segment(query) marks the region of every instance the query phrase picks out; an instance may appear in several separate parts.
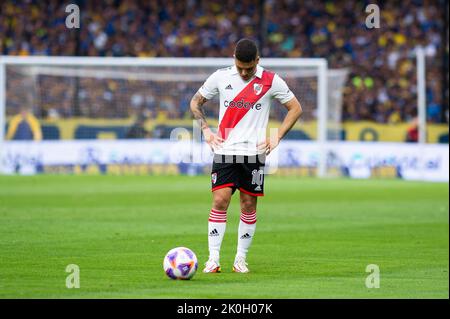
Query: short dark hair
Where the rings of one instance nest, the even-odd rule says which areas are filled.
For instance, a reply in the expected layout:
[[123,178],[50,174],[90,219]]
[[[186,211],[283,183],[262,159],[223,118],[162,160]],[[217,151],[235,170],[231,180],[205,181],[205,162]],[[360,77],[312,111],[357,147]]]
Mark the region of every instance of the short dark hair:
[[235,58],[240,61],[246,63],[253,61],[257,58],[258,54],[258,50],[255,42],[252,40],[245,38],[240,40],[239,40],[236,46],[235,51]]

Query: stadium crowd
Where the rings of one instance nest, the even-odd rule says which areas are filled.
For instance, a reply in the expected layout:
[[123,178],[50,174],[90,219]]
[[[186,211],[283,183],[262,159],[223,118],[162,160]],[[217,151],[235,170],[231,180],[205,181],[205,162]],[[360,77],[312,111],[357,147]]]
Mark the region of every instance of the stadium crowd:
[[[350,72],[344,91],[343,120],[368,120],[384,123],[394,123],[412,120],[416,115],[416,68],[414,56],[415,49],[418,45],[425,47],[427,58],[427,104],[428,120],[432,122],[448,121],[448,101],[443,100],[443,56],[448,54],[448,39],[443,39],[443,32],[447,28],[443,14],[445,1],[432,0],[389,1],[381,3],[381,28],[368,29],[365,25],[366,16],[365,7],[370,1],[345,0],[339,1],[295,0],[215,0],[157,1],[133,0],[79,1],[81,12],[81,28],[68,30],[66,24],[65,1],[57,0],[40,1],[34,0],[3,0],[0,5],[0,53],[5,55],[96,56],[181,57],[226,57],[232,55],[235,42],[242,37],[249,37],[259,41],[262,57],[326,57],[331,68],[347,68]],[[131,116],[138,109],[155,117],[165,114],[169,118],[190,117],[187,104],[193,88],[183,86],[176,98],[170,95],[173,91],[162,88],[150,88],[146,85],[131,85],[127,97],[118,98],[121,87],[128,85],[126,80],[98,80],[83,77],[75,86],[68,83],[74,79],[41,76],[39,105],[33,105],[39,117],[61,117],[82,116],[114,118]],[[26,102],[14,90],[22,81],[20,75],[12,74],[8,83],[7,106],[8,112],[13,112]],[[74,110],[73,105],[75,90],[78,94],[79,109]],[[282,113],[273,113],[281,119]],[[445,71],[448,76],[448,63]],[[447,111],[447,118],[442,116]]]

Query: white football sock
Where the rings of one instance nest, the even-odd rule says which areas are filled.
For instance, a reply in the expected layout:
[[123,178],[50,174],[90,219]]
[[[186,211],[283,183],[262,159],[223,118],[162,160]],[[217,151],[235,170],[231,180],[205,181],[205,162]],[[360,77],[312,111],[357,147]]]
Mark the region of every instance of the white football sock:
[[220,250],[222,242],[226,228],[226,211],[220,211],[212,209],[211,210],[208,221],[208,238],[209,254],[209,258],[214,260],[219,261],[220,254]]
[[239,227],[238,232],[238,240],[237,253],[236,258],[241,257],[246,258],[247,253],[251,244],[255,233],[256,227],[256,211],[254,211],[249,213],[241,212]]

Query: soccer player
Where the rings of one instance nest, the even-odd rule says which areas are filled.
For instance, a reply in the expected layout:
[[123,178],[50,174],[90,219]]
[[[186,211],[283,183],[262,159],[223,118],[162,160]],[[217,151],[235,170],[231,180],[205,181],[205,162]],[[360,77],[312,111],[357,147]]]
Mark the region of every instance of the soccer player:
[[[284,81],[278,75],[259,66],[259,56],[256,43],[249,39],[241,39],[236,45],[234,53],[234,66],[217,70],[208,78],[191,100],[190,107],[202,130],[206,141],[214,152],[214,158],[211,177],[213,201],[208,222],[208,232],[209,258],[205,265],[204,273],[220,273],[220,249],[226,228],[227,212],[232,196],[238,188],[240,192],[240,205],[241,211],[238,232],[237,252],[233,267],[234,272],[245,273],[249,272],[246,261],[246,256],[255,233],[257,217],[256,219],[257,198],[264,195],[264,172],[265,158],[279,143],[299,118],[302,112],[301,105]],[[269,116],[271,98],[275,98],[289,111],[278,129],[278,136],[266,139],[266,133]],[[219,130],[215,134],[209,126],[202,108],[203,104],[218,94],[220,98]]]

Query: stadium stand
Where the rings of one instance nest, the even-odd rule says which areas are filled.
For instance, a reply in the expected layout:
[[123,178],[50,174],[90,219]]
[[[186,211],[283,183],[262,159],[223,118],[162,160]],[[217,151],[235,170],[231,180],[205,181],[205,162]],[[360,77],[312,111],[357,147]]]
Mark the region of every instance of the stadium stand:
[[[80,29],[68,31],[65,25],[65,1],[58,0],[40,1],[31,0],[23,1],[3,0],[0,5],[0,53],[6,55],[55,55],[161,57],[218,57],[231,56],[235,41],[243,36],[257,39],[263,57],[326,57],[331,68],[350,68],[350,75],[344,94],[343,121],[373,121],[379,123],[393,123],[408,122],[416,117],[416,67],[412,58],[416,45],[425,46],[427,57],[427,114],[429,123],[448,123],[448,61],[448,37],[445,26],[444,0],[389,1],[381,5],[382,28],[368,30],[364,24],[364,8],[370,2],[353,0],[339,1],[244,0],[216,1],[149,1],[141,0],[119,1],[78,1],[82,12]],[[189,89],[179,94],[178,100],[168,97],[164,102],[149,98],[152,90],[164,89],[142,87],[132,94],[127,108],[114,102],[115,91],[125,80],[95,81],[86,77],[80,80],[81,94],[83,86],[95,87],[95,95],[81,97],[88,104],[97,106],[74,113],[71,94],[62,89],[66,86],[50,78],[41,82],[46,93],[41,103],[34,111],[38,118],[70,118],[75,116],[113,119],[130,117],[137,109],[148,112],[150,118],[164,117],[170,119],[190,118],[188,103],[192,93]],[[22,104],[20,95],[9,91],[7,110],[9,117]],[[280,120],[284,113],[273,112],[272,118]],[[81,131],[76,133],[93,137],[95,132]],[[117,133],[120,137],[125,133],[120,129]]]

